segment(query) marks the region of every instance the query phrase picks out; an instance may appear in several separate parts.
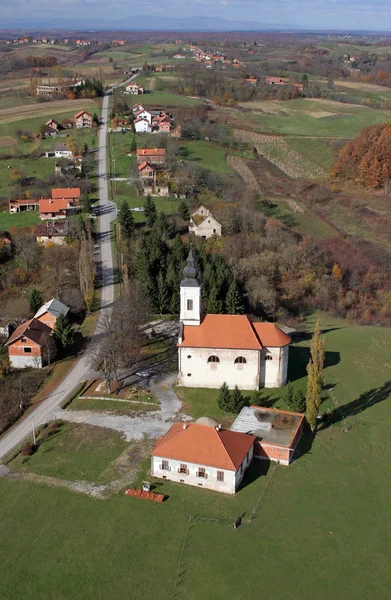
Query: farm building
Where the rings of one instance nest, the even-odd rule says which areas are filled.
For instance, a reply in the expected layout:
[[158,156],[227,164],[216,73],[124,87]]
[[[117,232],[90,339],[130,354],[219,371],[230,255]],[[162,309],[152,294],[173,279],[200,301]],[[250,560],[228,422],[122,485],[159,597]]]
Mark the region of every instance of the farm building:
[[65,317],[69,311],[69,307],[68,307],[60,301],[54,298],[42,305],[33,318],[43,323],[49,327],[53,330],[55,328],[56,322],[61,313]]
[[189,232],[194,234],[195,236],[207,239],[214,236],[221,237],[222,233],[222,224],[210,213],[211,212],[202,205],[198,210],[191,215],[190,218]]
[[52,332],[52,329],[37,319],[33,318],[19,326],[12,334],[5,344],[8,349],[9,360],[12,367],[17,368],[41,368],[46,364],[47,358],[48,343]]
[[138,163],[142,163],[142,162],[146,161],[152,164],[157,163],[164,163],[166,159],[166,150],[163,148],[138,148],[137,151],[137,157]]

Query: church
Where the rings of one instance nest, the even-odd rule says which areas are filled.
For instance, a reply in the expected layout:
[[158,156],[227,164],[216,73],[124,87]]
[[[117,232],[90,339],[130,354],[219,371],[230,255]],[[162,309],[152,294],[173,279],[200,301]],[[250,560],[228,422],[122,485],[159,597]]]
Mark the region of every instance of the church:
[[184,271],[184,277],[180,285],[180,329],[178,341],[179,365],[178,385],[189,387],[220,388],[225,381],[230,389],[237,385],[242,390],[256,390],[262,387],[271,388],[286,385],[287,377],[290,337],[274,323],[254,322],[245,315],[210,314],[201,315],[201,284],[198,278],[198,272],[191,248]]

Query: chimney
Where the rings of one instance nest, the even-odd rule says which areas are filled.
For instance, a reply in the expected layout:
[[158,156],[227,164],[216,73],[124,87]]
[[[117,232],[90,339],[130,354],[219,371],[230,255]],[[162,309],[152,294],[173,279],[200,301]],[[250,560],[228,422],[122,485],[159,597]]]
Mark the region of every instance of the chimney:
[[215,428],[217,432],[220,432],[221,430],[221,424],[218,424]]
[[183,430],[186,430],[187,428],[187,424],[185,423],[183,423]]

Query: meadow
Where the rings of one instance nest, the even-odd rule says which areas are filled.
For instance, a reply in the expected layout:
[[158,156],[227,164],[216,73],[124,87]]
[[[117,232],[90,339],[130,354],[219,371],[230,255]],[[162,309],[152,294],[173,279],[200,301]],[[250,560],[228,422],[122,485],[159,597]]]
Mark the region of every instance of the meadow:
[[[250,598],[302,600],[350,600],[387,598],[391,582],[388,566],[388,550],[390,533],[388,498],[391,492],[390,397],[391,330],[372,327],[361,327],[323,317],[326,346],[325,380],[329,397],[325,406],[339,406],[332,423],[320,429],[312,444],[310,438],[305,438],[296,461],[287,468],[255,462],[239,492],[234,498],[158,480],[155,490],[169,497],[162,505],[127,497],[118,492],[105,500],[98,500],[61,488],[20,479],[0,479],[2,535],[7,551],[0,565],[2,592],[7,599],[80,598],[103,598],[107,597],[141,599],[152,589],[163,600],[175,597],[194,600],[213,597],[240,600]],[[309,339],[305,334],[292,348],[291,371],[294,385],[304,386]],[[102,450],[94,445],[90,449],[88,481],[101,469],[111,469],[106,463],[114,456],[108,452],[102,464]],[[71,444],[67,467],[76,479],[80,463]],[[29,470],[43,472],[44,468],[38,453],[31,458]],[[134,484],[138,486],[147,475],[147,458]],[[236,531],[231,525],[239,513],[243,516],[243,525]],[[263,390],[264,396],[273,396],[280,404],[279,390]],[[212,404],[209,413],[218,417]],[[60,453],[52,449],[55,462]],[[158,557],[152,568],[151,557]],[[93,466],[96,452],[98,467]]]

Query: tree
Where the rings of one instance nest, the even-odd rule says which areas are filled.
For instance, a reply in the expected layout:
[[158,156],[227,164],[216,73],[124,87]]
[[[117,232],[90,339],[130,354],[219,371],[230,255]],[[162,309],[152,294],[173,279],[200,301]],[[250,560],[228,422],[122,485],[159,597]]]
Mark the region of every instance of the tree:
[[284,391],[283,397],[286,404],[289,409],[292,409],[292,407],[294,392],[293,386],[291,382],[289,382]]
[[41,293],[38,289],[34,287],[30,290],[29,297],[29,303],[32,314],[33,313],[34,315],[43,304],[43,297]]
[[218,400],[218,405],[220,409],[224,411],[229,412],[231,407],[231,397],[229,389],[225,381],[220,388],[220,390]]
[[293,394],[292,402],[290,408],[292,411],[296,412],[301,413],[305,412],[306,408],[306,401],[304,392],[300,389],[296,389]]
[[310,353],[311,351],[311,358],[307,367],[308,378],[306,400],[306,417],[312,431],[315,432],[317,427],[317,418],[319,411],[321,400],[321,394],[323,383],[324,346],[324,341],[321,335],[320,322],[317,320],[311,342]]
[[235,387],[231,397],[231,408],[230,412],[239,413],[243,407],[245,403],[245,401],[241,391],[240,390],[236,384]]
[[332,275],[335,279],[340,280],[342,280],[343,275],[340,267],[337,263],[333,266],[332,271]]
[[53,332],[53,336],[59,344],[61,350],[65,350],[73,343],[74,339],[74,331],[72,325],[69,321],[68,318],[61,313],[57,319],[56,322],[55,328]]
[[235,315],[236,314],[244,314],[244,309],[242,297],[237,284],[236,280],[233,280],[229,287],[225,302],[226,308],[227,313]]
[[94,298],[94,290],[95,272],[96,274],[94,259],[94,244],[90,233],[82,232],[79,256],[79,275],[80,287],[88,313],[91,310]]
[[120,225],[123,236],[128,240],[132,237],[134,230],[135,226],[133,214],[126,199],[122,204],[119,216]]
[[190,217],[189,209],[187,204],[185,200],[182,200],[179,205],[178,210],[179,215],[182,220],[184,221],[188,221]]
[[147,224],[150,228],[151,227],[153,226],[156,220],[157,214],[156,206],[153,200],[149,194],[148,194],[145,201],[144,208],[144,212],[146,219]]
[[137,150],[137,143],[136,138],[133,134],[132,140],[130,145],[130,149],[131,153],[135,153]]
[[165,314],[168,310],[168,303],[169,299],[167,291],[167,287],[165,279],[161,270],[157,280],[157,303],[160,315]]
[[214,284],[213,284],[210,291],[208,299],[208,313],[211,314],[218,314],[222,313],[222,301],[219,297],[216,285]]

